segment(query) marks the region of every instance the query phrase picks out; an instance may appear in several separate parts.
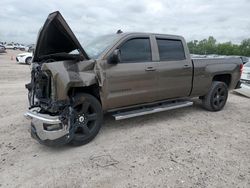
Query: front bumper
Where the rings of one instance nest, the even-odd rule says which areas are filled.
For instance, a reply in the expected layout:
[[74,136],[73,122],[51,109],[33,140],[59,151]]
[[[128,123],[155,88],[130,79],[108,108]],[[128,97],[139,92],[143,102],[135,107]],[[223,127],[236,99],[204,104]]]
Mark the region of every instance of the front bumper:
[[[43,144],[52,146],[53,145],[58,146],[56,145],[61,145],[65,144],[69,142],[71,138],[69,128],[70,126],[66,124],[66,125],[62,123],[62,122],[59,118],[59,116],[53,116],[46,114],[39,113],[40,109],[41,108],[32,108],[23,115],[28,119],[31,119],[31,133],[32,137],[39,141],[39,142]],[[49,130],[51,128],[49,127],[54,127],[53,129]]]
[[25,59],[26,58],[19,56],[16,57],[16,62],[19,63],[25,63]]

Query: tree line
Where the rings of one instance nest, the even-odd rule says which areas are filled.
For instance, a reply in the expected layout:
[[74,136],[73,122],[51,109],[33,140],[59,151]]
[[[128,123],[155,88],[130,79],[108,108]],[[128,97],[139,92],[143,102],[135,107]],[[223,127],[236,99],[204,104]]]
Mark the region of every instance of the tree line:
[[187,43],[188,46],[191,54],[200,54],[204,55],[211,54],[226,55],[230,55],[245,56],[250,57],[250,37],[249,39],[245,39],[239,44],[233,44],[232,42],[218,43],[214,37],[211,36],[207,38],[209,39],[205,39],[198,41],[199,40],[194,40]]

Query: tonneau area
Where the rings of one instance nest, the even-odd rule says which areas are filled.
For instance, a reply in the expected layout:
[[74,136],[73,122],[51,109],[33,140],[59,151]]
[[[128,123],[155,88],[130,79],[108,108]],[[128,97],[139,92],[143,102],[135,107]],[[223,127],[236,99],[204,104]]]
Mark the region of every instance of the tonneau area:
[[229,89],[234,89],[236,86],[240,78],[240,66],[242,63],[242,59],[239,57],[230,57],[226,58],[192,58],[193,66],[193,87],[192,91],[191,96],[195,96],[199,95],[202,96],[202,94],[206,94],[210,87],[213,79],[216,75],[224,75],[230,77]]

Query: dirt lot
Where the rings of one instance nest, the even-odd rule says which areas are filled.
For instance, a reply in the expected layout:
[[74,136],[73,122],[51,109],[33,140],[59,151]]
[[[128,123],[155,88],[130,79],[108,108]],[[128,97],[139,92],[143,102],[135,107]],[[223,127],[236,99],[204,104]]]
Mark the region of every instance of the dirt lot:
[[114,121],[111,116],[106,116],[104,125],[96,139],[87,145],[80,147],[73,147],[67,146],[60,148],[50,148],[39,144],[29,136],[29,121],[22,117],[27,108],[26,91],[23,85],[29,81],[29,66],[16,64],[15,60],[11,60],[11,55],[15,55],[18,51],[10,51],[5,55],[0,55],[0,183],[0,187],[250,187],[250,99],[230,93],[228,102],[224,110],[215,114],[201,109],[199,101],[195,99],[195,105],[192,107],[120,121]]

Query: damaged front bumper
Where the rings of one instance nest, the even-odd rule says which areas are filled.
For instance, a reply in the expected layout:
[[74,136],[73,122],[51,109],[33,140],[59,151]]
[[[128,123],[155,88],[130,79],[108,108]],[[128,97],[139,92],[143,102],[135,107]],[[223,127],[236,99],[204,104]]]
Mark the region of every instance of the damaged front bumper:
[[32,137],[39,141],[41,143],[46,145],[53,146],[63,145],[67,143],[71,140],[70,131],[70,125],[66,124],[61,121],[59,116],[52,116],[48,114],[44,114],[40,113],[40,108],[32,108],[23,115],[28,119],[31,119],[31,133]]

